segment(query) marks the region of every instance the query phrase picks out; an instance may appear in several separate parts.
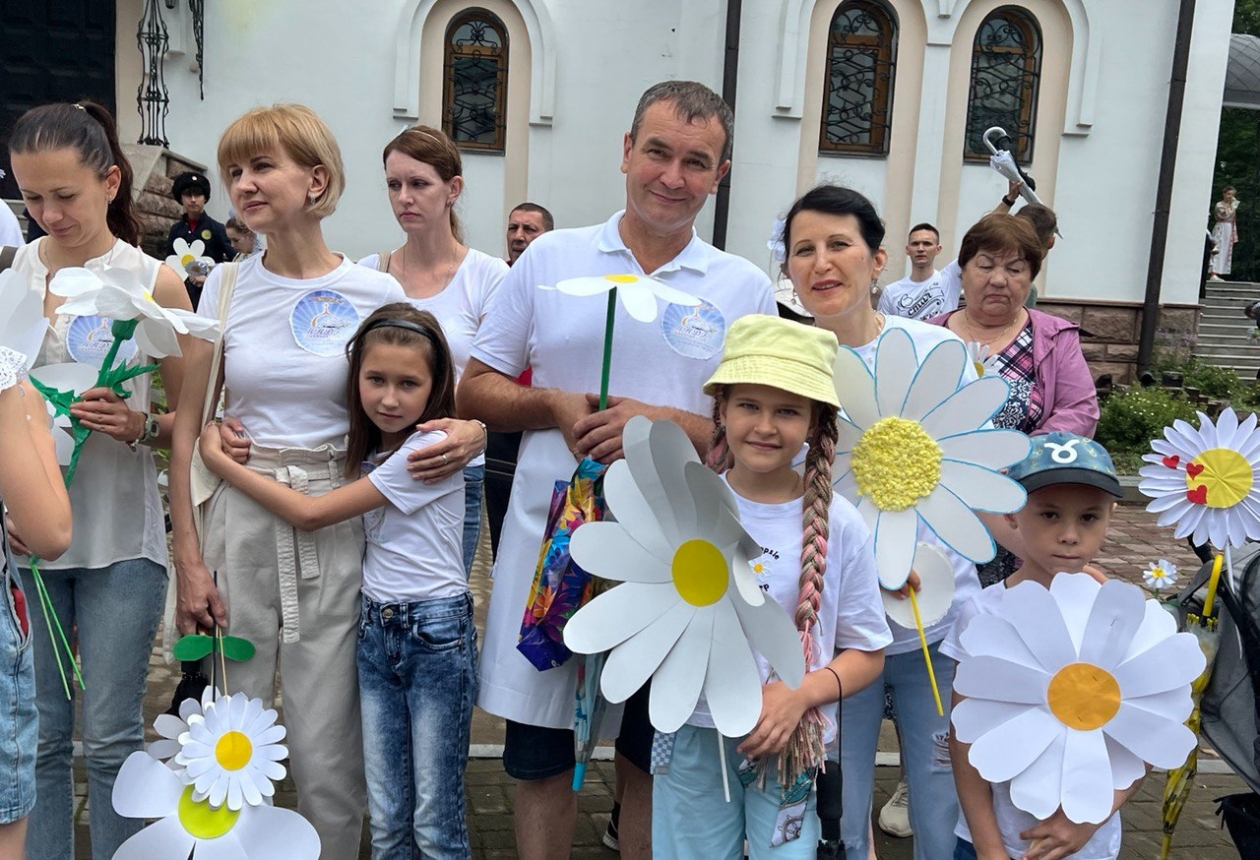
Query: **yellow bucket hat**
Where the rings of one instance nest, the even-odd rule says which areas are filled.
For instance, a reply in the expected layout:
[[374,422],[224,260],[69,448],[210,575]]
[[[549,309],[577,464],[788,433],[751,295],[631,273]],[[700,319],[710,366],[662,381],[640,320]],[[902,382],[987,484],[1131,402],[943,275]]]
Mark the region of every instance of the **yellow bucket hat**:
[[752,314],[741,317],[731,324],[726,336],[721,364],[703,388],[706,395],[714,395],[718,387],[736,384],[761,384],[796,394],[839,408],[839,403],[833,381],[833,367],[838,348],[836,337],[831,332],[768,315]]

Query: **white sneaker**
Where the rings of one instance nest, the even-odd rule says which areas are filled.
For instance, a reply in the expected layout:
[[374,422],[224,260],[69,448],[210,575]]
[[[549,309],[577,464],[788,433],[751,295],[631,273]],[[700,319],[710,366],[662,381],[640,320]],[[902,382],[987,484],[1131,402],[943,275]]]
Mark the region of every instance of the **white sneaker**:
[[899,782],[896,790],[888,802],[881,810],[878,820],[878,825],[882,831],[892,836],[902,838],[911,836],[913,832],[909,822],[908,812],[909,800],[908,788],[905,782]]

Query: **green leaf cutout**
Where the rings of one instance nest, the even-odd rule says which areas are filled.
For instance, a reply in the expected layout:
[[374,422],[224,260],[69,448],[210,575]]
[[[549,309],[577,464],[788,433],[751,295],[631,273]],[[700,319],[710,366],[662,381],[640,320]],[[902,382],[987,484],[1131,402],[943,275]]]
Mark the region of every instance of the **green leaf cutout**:
[[255,655],[255,646],[248,640],[240,637],[228,636],[223,636],[221,640],[221,646],[224,656],[228,659],[237,662],[247,661]]
[[184,661],[198,661],[210,654],[214,646],[213,640],[209,636],[202,634],[192,634],[183,637],[175,643],[172,651],[175,658]]

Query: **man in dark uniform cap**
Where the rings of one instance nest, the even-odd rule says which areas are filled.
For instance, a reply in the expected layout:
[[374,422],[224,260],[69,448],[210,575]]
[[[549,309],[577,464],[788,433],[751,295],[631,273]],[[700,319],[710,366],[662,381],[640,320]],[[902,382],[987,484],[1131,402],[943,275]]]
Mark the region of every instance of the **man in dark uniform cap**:
[[[204,245],[203,255],[218,263],[233,259],[234,253],[224,226],[210,217],[204,208],[210,197],[210,183],[205,175],[194,172],[183,172],[173,179],[172,197],[183,206],[185,213],[169,230],[166,255],[174,254],[174,241],[183,238],[189,245],[199,239]],[[204,275],[188,275],[185,281],[193,306],[197,305],[205,279]]]

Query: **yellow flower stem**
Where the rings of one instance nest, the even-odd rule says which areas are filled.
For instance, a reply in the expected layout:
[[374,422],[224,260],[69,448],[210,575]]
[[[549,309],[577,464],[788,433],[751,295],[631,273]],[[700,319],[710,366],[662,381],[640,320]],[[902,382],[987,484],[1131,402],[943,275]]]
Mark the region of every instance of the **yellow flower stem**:
[[[227,696],[227,678],[226,661],[223,648],[223,637],[222,628],[216,625],[215,630],[216,643],[219,656],[223,681],[222,688],[223,695]],[[211,658],[213,661],[213,654]]]
[[929,646],[927,642],[914,588],[910,587],[908,591],[918,634],[926,665],[938,715],[943,717],[943,708],[938,686],[930,656]]
[[1214,559],[1212,571],[1209,579],[1207,591],[1201,616],[1205,619],[1211,617],[1224,559],[1224,555],[1218,553]]

